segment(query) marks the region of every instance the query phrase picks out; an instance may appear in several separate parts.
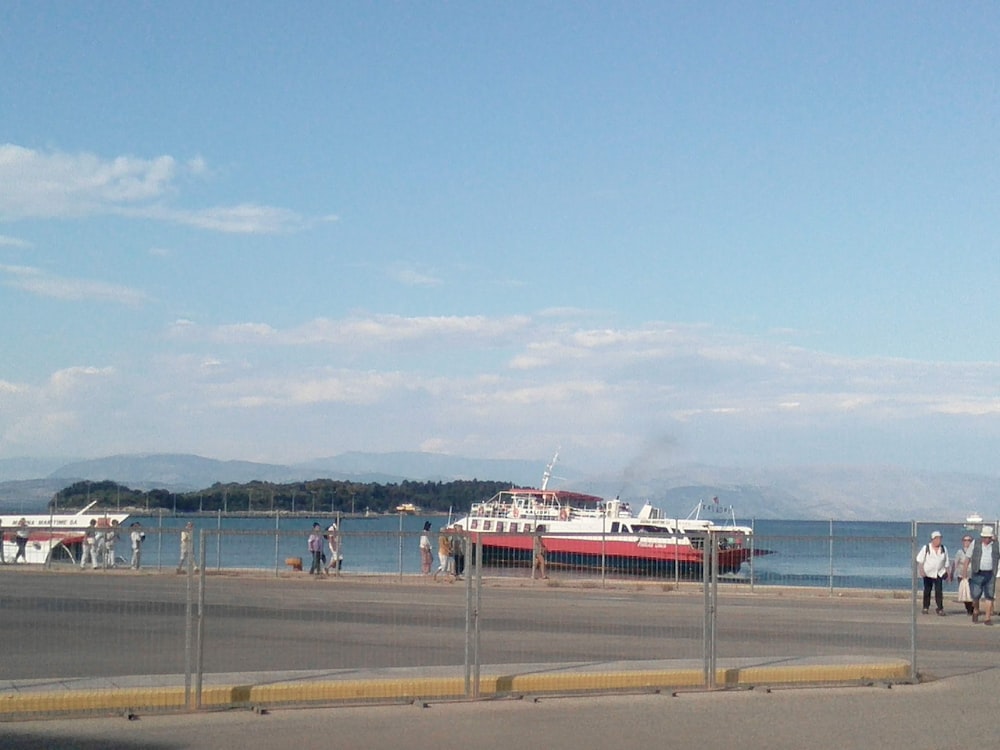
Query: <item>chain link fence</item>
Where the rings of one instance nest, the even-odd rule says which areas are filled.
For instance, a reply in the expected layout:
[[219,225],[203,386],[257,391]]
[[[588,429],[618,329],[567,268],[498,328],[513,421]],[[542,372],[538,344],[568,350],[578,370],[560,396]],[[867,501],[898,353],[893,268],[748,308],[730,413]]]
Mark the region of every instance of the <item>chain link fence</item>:
[[[601,554],[603,539],[590,538],[591,557],[548,556],[544,571],[535,565],[532,534],[506,555],[483,544],[484,533],[445,530],[398,530],[344,531],[326,521],[313,527],[274,520],[274,528],[232,529],[200,520],[186,557],[183,526],[145,525],[139,568],[132,568],[130,544],[122,539],[114,565],[79,568],[78,549],[43,566],[0,565],[0,619],[12,644],[0,677],[0,716],[88,710],[172,710],[259,705],[470,698],[511,694],[704,689],[741,686],[914,680],[917,676],[918,585],[912,558],[931,526],[913,525],[907,534],[890,536],[831,526],[830,533],[754,534],[752,552],[738,569],[721,563],[729,544],[724,532],[705,534],[701,550],[710,563],[651,567],[645,559]],[[439,556],[439,537],[448,537],[462,552],[458,560]],[[962,526],[941,526],[949,547],[961,542]],[[548,535],[545,544],[559,549],[558,535]],[[432,565],[420,547],[432,543]]]

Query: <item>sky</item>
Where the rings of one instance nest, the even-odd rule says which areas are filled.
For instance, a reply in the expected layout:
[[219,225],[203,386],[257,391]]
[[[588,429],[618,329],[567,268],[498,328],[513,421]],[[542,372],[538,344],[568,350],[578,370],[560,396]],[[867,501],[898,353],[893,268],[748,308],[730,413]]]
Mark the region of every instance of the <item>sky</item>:
[[96,457],[134,453],[194,453],[212,458],[291,463],[348,452],[424,451],[485,458],[551,458],[582,468],[615,471],[641,460],[732,466],[880,465],[997,475],[1000,450],[1000,137],[1000,7],[990,2],[376,2],[4,1],[0,15],[0,457]]

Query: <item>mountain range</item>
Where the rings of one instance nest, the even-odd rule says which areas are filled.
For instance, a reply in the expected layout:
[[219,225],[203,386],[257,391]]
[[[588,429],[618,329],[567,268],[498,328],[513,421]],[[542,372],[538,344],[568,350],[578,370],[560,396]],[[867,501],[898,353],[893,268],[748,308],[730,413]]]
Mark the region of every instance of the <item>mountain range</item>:
[[[920,472],[893,467],[813,466],[751,469],[697,465],[630,467],[619,475],[594,475],[560,462],[548,486],[554,489],[569,489],[607,497],[619,496],[636,506],[648,500],[672,515],[684,516],[699,503],[718,497],[722,505],[733,505],[740,518],[962,521],[972,511],[992,519],[1000,509],[1000,477],[950,473]],[[0,459],[0,513],[40,512],[54,493],[79,480],[112,480],[135,489],[161,488],[176,492],[195,491],[215,484],[257,481],[287,483],[322,478],[359,482],[398,483],[405,480],[446,482],[461,479],[497,480],[521,486],[539,486],[546,463],[532,460],[482,459],[418,452],[374,453],[352,452],[290,465],[218,460],[187,454],[129,454],[86,460]]]

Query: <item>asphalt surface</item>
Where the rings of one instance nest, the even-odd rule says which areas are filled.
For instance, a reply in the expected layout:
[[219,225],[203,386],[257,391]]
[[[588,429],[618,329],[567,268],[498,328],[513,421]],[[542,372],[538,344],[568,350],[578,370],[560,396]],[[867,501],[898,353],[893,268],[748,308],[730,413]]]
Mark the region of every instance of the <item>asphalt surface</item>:
[[[255,748],[328,745],[331,734],[353,739],[337,746],[396,747],[414,742],[474,742],[481,747],[543,742],[548,747],[637,747],[676,736],[678,742],[735,741],[750,747],[867,747],[946,747],[997,739],[994,717],[1000,679],[1000,629],[972,625],[959,606],[948,601],[949,617],[917,616],[917,664],[924,684],[853,688],[749,690],[651,695],[622,695],[471,702],[423,701],[393,705],[298,709],[270,708],[263,716],[241,710],[180,716],[141,714],[132,722],[119,717],[0,723],[2,747],[236,747],[252,731]],[[205,598],[205,668],[210,673],[279,670],[361,670],[431,668],[462,663],[465,646],[465,590],[462,584],[436,584],[421,580],[240,576],[207,576]],[[7,685],[72,677],[178,675],[185,664],[185,616],[192,579],[169,574],[18,570],[0,569],[0,626],[10,647],[0,662],[0,682]],[[666,585],[614,582],[607,589],[557,580],[541,583],[507,579],[485,582],[481,609],[482,659],[486,664],[585,662],[597,664],[646,658],[696,660],[702,656],[703,596],[695,585],[676,591]],[[908,597],[850,592],[832,598],[824,591],[741,591],[722,588],[719,602],[718,659],[809,657],[834,660],[849,655],[877,659],[909,658],[912,603]]]

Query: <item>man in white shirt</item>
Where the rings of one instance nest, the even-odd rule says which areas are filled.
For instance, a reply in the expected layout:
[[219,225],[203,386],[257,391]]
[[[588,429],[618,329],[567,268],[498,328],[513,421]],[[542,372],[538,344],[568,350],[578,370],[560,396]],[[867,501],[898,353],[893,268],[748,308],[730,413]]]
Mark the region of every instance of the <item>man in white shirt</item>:
[[980,541],[975,544],[971,557],[969,582],[974,609],[972,617],[974,623],[979,621],[980,613],[980,600],[985,598],[985,617],[983,621],[985,625],[992,625],[992,617],[995,589],[995,581],[1000,560],[1000,548],[995,541],[993,527],[983,525],[980,536]]
[[930,542],[922,547],[916,558],[924,582],[923,603],[922,613],[927,614],[929,610],[931,593],[933,589],[936,607],[936,611],[939,616],[944,616],[942,580],[946,578],[949,565],[948,553],[941,541],[941,534],[938,530],[931,533]]

